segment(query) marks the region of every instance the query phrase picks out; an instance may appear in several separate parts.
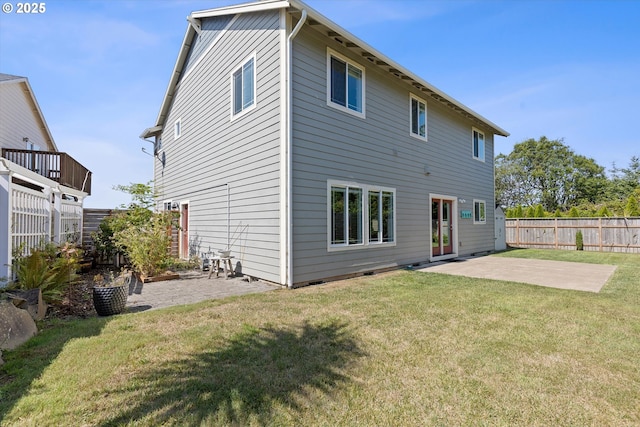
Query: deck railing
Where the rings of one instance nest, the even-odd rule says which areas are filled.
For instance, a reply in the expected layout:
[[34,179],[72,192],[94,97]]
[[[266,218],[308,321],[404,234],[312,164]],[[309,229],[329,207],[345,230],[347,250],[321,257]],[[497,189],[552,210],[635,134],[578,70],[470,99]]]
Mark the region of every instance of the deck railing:
[[53,152],[15,149],[10,149],[2,148],[2,157],[8,160],[65,186],[91,194],[91,172],[73,158],[67,154],[62,152]]

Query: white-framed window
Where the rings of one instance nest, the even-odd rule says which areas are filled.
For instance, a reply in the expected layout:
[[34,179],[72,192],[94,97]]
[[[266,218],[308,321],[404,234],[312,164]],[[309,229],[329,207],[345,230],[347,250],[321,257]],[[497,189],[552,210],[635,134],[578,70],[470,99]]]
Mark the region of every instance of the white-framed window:
[[363,118],[365,117],[365,69],[329,48],[327,50],[327,105]]
[[243,61],[242,64],[235,68],[231,75],[232,101],[231,99],[232,108],[231,113],[232,119],[256,107],[256,53]]
[[369,235],[368,238],[369,243],[389,243],[395,241],[395,229],[394,194],[392,191],[372,190],[368,190]]
[[486,224],[486,202],[483,200],[478,200],[474,199],[473,204],[473,220],[474,224]]
[[395,245],[396,240],[395,236],[396,224],[395,220],[396,204],[395,189],[329,180],[328,185],[328,251],[370,247],[377,245]]
[[182,133],[181,118],[179,119],[177,119],[174,124],[174,138],[177,139],[180,137]]
[[483,132],[477,129],[473,128],[472,131],[472,150],[473,158],[485,162],[485,136]]
[[415,137],[426,140],[427,138],[427,106],[425,101],[410,93],[410,134]]

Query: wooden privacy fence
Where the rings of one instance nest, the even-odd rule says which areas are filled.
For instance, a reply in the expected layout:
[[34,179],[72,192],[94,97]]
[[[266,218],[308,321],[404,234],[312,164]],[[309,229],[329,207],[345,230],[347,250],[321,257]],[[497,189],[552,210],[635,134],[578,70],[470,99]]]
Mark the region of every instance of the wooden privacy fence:
[[611,252],[640,253],[640,217],[632,218],[547,218],[507,219],[505,228],[507,244],[512,247],[529,248],[546,248],[572,250],[576,250],[576,232],[581,231],[583,235],[584,250],[590,251]]

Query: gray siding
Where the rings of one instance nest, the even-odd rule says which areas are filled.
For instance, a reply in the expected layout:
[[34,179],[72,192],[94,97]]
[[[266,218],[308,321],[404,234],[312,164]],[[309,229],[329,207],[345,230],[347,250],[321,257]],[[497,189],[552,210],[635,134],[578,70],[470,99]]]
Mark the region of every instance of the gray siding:
[[[189,202],[189,226],[190,246],[195,253],[225,248],[227,240],[227,196],[225,184],[229,184],[230,198],[232,252],[243,273],[279,282],[280,245],[279,225],[280,193],[279,166],[280,144],[280,85],[279,14],[275,12],[242,14],[179,84],[162,133],[162,146],[166,159],[164,168],[157,160],[155,166],[155,182],[161,193],[159,201]],[[256,53],[256,108],[231,122],[231,72],[253,53]],[[202,40],[195,39],[190,58],[191,63],[204,52],[230,18],[205,20]],[[181,119],[182,135],[174,140],[173,127],[176,119]]]
[[27,148],[26,144],[23,140],[24,137],[28,137],[30,142],[39,146],[41,151],[48,151],[52,149],[48,142],[48,138],[31,97],[25,92],[26,87],[23,83],[5,82],[0,85],[0,148],[23,149]]
[[184,66],[184,72],[187,73],[194,63],[196,63],[206,50],[233,18],[234,17],[231,15],[213,18],[203,19],[201,23],[201,34],[194,38],[193,42]]
[[[293,231],[293,248],[294,282],[298,283],[427,260],[431,246],[429,231],[431,211],[428,194],[442,194],[467,201],[457,206],[459,255],[492,250],[494,245],[493,210],[493,136],[484,128],[486,163],[472,159],[472,123],[362,58],[353,55],[339,44],[306,27],[295,39],[293,55]],[[327,251],[327,183],[329,179],[396,188],[396,247],[371,247],[333,252]],[[326,66],[327,44],[334,50],[351,59],[366,69],[366,120],[326,106]],[[428,142],[409,136],[409,93],[410,89],[428,104]],[[487,224],[474,226],[472,219],[460,219],[459,210],[473,210],[473,198],[485,200]],[[425,166],[432,173],[425,177]]]

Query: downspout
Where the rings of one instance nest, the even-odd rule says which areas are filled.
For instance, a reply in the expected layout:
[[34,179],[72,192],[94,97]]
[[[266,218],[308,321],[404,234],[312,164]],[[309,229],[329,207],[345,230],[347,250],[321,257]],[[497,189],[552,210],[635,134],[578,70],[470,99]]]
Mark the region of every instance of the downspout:
[[293,259],[292,248],[293,250],[292,237],[293,230],[292,217],[292,186],[293,182],[292,175],[292,120],[293,116],[292,111],[292,41],[305,23],[307,16],[307,11],[303,8],[301,17],[293,30],[287,39],[287,94],[286,98],[287,118],[287,132],[286,136],[287,152],[287,163],[286,167],[287,183],[287,279],[287,288],[293,288],[293,267],[292,263]]

